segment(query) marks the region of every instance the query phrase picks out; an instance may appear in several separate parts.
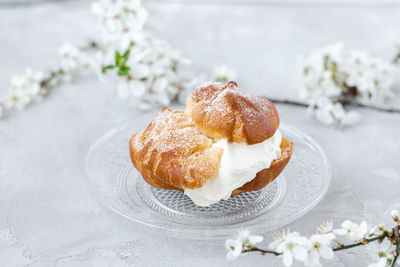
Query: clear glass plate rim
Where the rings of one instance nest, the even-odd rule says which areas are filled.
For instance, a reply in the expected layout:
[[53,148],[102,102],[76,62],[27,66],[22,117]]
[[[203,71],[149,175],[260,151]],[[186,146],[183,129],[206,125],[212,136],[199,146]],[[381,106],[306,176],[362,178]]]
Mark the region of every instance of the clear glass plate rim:
[[[153,224],[133,217],[109,203],[97,192],[91,183],[87,174],[89,165],[87,163],[90,157],[96,148],[111,136],[120,133],[126,129],[128,123],[131,123],[135,118],[147,113],[143,112],[132,118],[123,121],[114,125],[111,129],[100,136],[90,147],[86,155],[85,160],[84,175],[90,189],[95,196],[101,203],[114,212],[133,222],[158,230],[163,233],[178,233],[181,238],[183,230],[175,229],[165,226],[157,224]],[[317,142],[307,134],[293,126],[289,125],[285,123],[281,123],[280,127],[283,131],[287,130],[301,138],[307,140],[322,158],[323,164],[325,167],[325,175],[323,175],[324,182],[326,185],[316,198],[312,202],[305,206],[295,214],[286,218],[282,223],[282,227],[296,220],[304,215],[318,204],[327,193],[331,180],[331,169],[330,164],[325,152]],[[194,227],[184,230],[196,235],[196,238],[203,239],[212,239],[226,236],[226,233],[222,230],[231,230],[238,227],[237,223],[233,225],[217,229],[225,233],[217,234],[216,229],[211,229],[204,227]],[[259,226],[249,223],[258,217],[249,220],[242,222],[254,231],[258,233],[263,233],[261,224]],[[272,210],[276,209],[279,205],[274,205]],[[213,233],[211,235],[206,233]],[[262,216],[261,214],[257,217]]]

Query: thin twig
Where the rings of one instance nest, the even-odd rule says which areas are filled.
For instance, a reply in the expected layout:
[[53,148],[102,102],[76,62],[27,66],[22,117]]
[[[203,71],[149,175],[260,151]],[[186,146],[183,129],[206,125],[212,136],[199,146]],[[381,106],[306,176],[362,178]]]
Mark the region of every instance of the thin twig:
[[366,239],[366,241],[364,244],[363,242],[347,245],[337,247],[332,250],[334,251],[338,251],[355,247],[368,244],[370,242],[376,241],[377,240],[382,239],[387,236],[386,235],[386,234],[369,239]]
[[307,104],[303,102],[291,100],[289,100],[275,99],[267,97],[267,99],[268,99],[275,104],[282,104],[293,105],[303,107],[308,107],[308,104]]
[[269,254],[275,254],[273,255],[278,256],[282,254],[283,253],[279,253],[275,251],[267,250],[260,249],[256,247],[249,249],[243,251],[243,253],[250,252],[261,252],[262,255]]
[[[350,106],[355,107],[368,109],[376,111],[392,113],[400,113],[400,109],[392,108],[387,108],[369,105],[364,104],[360,103],[348,102],[344,102],[338,101],[340,102],[344,105],[346,106]],[[308,107],[308,104],[300,101],[292,100],[276,99],[268,97],[267,97],[270,101],[276,104],[284,104],[297,106],[304,107]]]

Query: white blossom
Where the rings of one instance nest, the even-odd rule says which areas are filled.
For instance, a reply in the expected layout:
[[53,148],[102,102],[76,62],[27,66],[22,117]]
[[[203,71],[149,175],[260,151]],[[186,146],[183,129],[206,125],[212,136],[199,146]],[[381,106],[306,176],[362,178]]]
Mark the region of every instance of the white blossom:
[[31,68],[27,68],[24,75],[13,75],[10,80],[8,86],[5,91],[4,100],[4,108],[9,109],[13,109],[22,110],[33,101],[41,97],[41,83],[44,77],[41,71],[34,72]]
[[304,86],[300,92],[300,97],[308,102],[310,106],[309,112],[313,114],[317,120],[327,125],[342,126],[353,124],[359,120],[359,115],[353,112],[346,112],[340,101],[357,102],[368,104],[381,104],[387,99],[393,97],[393,93],[391,89],[393,83],[392,68],[388,61],[379,58],[373,57],[362,51],[351,51],[347,54],[343,52],[343,43],[338,43],[331,46],[325,47],[312,51],[308,57],[303,60],[302,67]]
[[321,224],[320,225],[317,229],[317,232],[321,234],[325,234],[330,233],[333,231],[333,220],[331,219]]
[[311,103],[307,110],[309,114],[313,116],[319,121],[326,125],[336,126],[334,127],[347,126],[352,125],[360,121],[360,116],[358,112],[354,111],[346,111],[341,104],[336,102],[332,102],[329,98],[320,98],[316,99],[316,101]]
[[331,259],[334,255],[333,250],[331,246],[331,242],[335,239],[335,235],[332,233],[329,233],[325,234],[316,234],[311,236],[309,240],[309,256],[307,262],[306,260],[306,265],[315,267],[317,266],[321,266],[320,262],[320,258],[327,259]]
[[391,243],[386,240],[385,241],[381,243],[375,242],[366,244],[369,251],[372,251],[372,254],[368,253],[368,261],[372,262],[367,266],[377,267],[384,266],[390,266],[393,259],[393,253],[389,252],[393,246]]
[[[60,66],[63,73],[64,77],[62,77],[64,81],[70,81],[72,72],[78,72],[92,67],[96,67],[99,65],[99,61],[98,56],[99,56],[98,51],[94,52],[83,52],[76,46],[70,43],[66,43],[60,47],[59,52],[58,50],[60,61]],[[53,81],[57,81],[54,78]]]
[[[147,17],[147,10],[141,6],[141,1],[111,0],[99,0],[92,4],[92,11],[98,18],[101,24],[104,45],[103,57],[100,64],[103,66],[115,66],[104,70],[109,79],[117,78],[117,90],[118,96],[122,98],[133,99],[139,108],[148,109],[156,105],[169,105],[173,99],[183,99],[187,92],[190,82],[188,77],[183,70],[183,66],[189,62],[181,56],[180,52],[172,47],[167,43],[161,40],[154,38],[151,33],[144,28]],[[118,75],[120,67],[116,66],[115,51],[118,51],[122,55],[129,50],[129,57],[125,63],[123,74]],[[101,80],[104,80],[104,73],[101,73]]]
[[226,82],[236,80],[237,76],[236,71],[227,67],[226,65],[219,65],[214,67],[213,80],[219,82]]
[[347,220],[342,223],[342,228],[340,229],[334,230],[334,234],[335,233],[339,235],[344,235],[349,239],[353,241],[358,242],[365,238],[368,233],[368,225],[366,221],[363,221],[359,224],[353,222],[349,220]]
[[67,43],[62,46],[61,46],[59,50],[60,62],[61,67],[64,71],[68,72],[74,70],[78,67],[79,58],[80,54],[79,49],[75,46],[69,43]]
[[124,0],[100,0],[93,3],[91,8],[94,15],[98,16],[101,26],[102,34],[104,42],[118,42],[122,39],[130,39],[131,33],[141,31],[148,16],[147,10],[141,6],[141,1],[137,0],[130,1]]
[[308,252],[307,248],[309,244],[308,238],[302,236],[297,232],[292,233],[283,231],[284,233],[275,235],[274,238],[275,240],[269,244],[269,248],[274,250],[279,253],[282,253],[282,259],[285,266],[291,266],[293,263],[293,258],[300,261],[304,262],[308,260]]
[[260,242],[262,242],[263,238],[262,236],[252,235],[250,235],[250,231],[244,230],[234,233],[231,238],[225,241],[225,247],[227,250],[227,258],[228,260],[232,260],[240,256],[243,250],[247,249],[251,247]]

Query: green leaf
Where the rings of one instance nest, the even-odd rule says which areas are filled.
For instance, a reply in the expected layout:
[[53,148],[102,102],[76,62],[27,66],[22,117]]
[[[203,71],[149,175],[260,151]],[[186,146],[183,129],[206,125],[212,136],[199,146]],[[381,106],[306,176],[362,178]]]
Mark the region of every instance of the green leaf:
[[129,58],[130,52],[129,48],[128,50],[125,51],[125,52],[121,57],[119,53],[119,55],[117,65],[118,66],[121,68],[122,67],[124,67]]
[[129,73],[130,68],[125,66],[122,67],[121,66],[118,72],[118,75],[121,76],[127,76]]
[[116,50],[115,55],[115,65],[118,66],[119,66],[119,61],[120,63],[121,56],[118,50],[117,52]]
[[129,57],[130,53],[130,49],[127,49],[123,55],[123,59],[124,58],[127,60]]
[[102,72],[105,73],[106,73],[107,70],[112,69],[116,66],[112,65],[108,65],[106,66],[102,66]]
[[123,57],[121,57],[118,64],[118,67],[122,68],[123,66],[124,68],[127,61],[127,59]]

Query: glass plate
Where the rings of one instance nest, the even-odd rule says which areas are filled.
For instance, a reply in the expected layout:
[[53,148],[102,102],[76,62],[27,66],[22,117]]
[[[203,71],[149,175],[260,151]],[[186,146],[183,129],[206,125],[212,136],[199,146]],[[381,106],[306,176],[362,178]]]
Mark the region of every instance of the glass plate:
[[271,231],[282,227],[303,215],[319,203],[327,191],[330,181],[330,169],[326,155],[318,144],[307,135],[292,126],[281,124],[280,129],[283,135],[287,137],[295,143],[293,154],[289,163],[280,176],[273,182],[263,189],[255,192],[247,192],[207,207],[198,207],[185,195],[181,192],[156,189],[147,184],[131,163],[129,155],[129,140],[134,133],[145,128],[154,115],[145,113],[132,120],[122,123],[105,134],[91,146],[86,157],[85,168],[86,177],[91,189],[100,201],[117,213],[133,221],[156,229],[160,232],[186,238],[219,238],[229,236],[233,230],[245,228],[259,234]]

